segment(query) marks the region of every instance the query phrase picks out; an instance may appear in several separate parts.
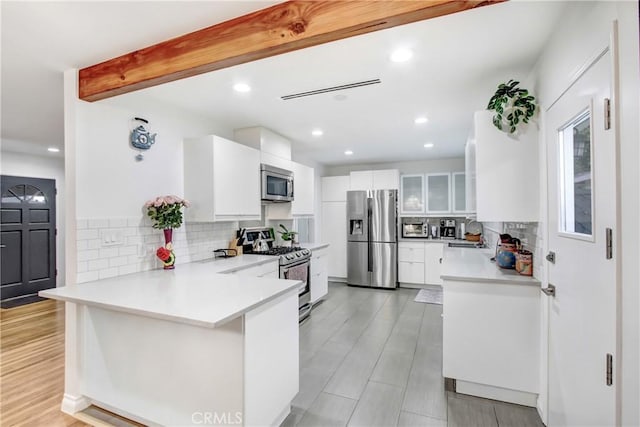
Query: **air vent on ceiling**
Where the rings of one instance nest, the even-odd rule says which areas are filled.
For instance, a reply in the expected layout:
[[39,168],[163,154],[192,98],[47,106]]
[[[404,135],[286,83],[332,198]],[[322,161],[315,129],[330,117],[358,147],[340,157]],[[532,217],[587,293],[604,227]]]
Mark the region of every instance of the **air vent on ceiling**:
[[337,91],[377,84],[381,83],[380,79],[372,79],[374,80],[369,80],[331,87],[325,88],[283,96],[280,98],[283,100],[288,100],[297,98],[310,96]]

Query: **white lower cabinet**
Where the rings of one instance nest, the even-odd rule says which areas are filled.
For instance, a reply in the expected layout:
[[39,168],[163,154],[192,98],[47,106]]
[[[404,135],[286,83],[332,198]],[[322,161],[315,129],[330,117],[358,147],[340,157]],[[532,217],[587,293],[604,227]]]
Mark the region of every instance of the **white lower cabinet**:
[[398,279],[400,283],[423,285],[441,285],[442,281],[440,277],[441,273],[441,260],[443,255],[444,243],[438,242],[400,242],[398,246]]
[[425,273],[424,272],[425,280],[425,284],[434,285],[442,285],[443,282],[440,276],[441,274],[441,265],[444,248],[444,243],[425,243],[425,255],[424,259]]
[[420,262],[415,262],[399,261],[398,272],[398,278],[399,282],[403,283],[418,284],[424,284],[425,276],[425,272],[424,263]]
[[328,266],[328,249],[324,248],[325,249],[313,250],[312,255],[310,269],[310,299],[312,304],[318,301],[328,293],[328,274],[327,270]]
[[500,283],[445,280],[443,286],[443,376],[456,380],[457,392],[535,407],[539,390],[540,290],[539,286]]

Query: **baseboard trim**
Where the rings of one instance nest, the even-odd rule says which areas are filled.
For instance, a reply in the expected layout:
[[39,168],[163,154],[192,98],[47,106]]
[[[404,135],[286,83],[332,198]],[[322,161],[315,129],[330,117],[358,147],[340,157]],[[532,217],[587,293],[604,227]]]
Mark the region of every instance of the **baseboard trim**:
[[474,383],[465,381],[456,380],[456,392],[462,394],[470,395],[495,400],[536,408],[538,394],[515,390]]
[[277,426],[281,425],[291,412],[291,407],[290,405],[286,407],[285,407],[282,412],[278,415],[273,425]]
[[91,401],[84,396],[76,396],[66,393],[65,392],[62,402],[61,407],[61,411],[72,416],[77,413],[87,408],[91,405]]
[[343,283],[347,283],[347,278],[337,277],[329,276],[328,279],[329,282],[336,282]]

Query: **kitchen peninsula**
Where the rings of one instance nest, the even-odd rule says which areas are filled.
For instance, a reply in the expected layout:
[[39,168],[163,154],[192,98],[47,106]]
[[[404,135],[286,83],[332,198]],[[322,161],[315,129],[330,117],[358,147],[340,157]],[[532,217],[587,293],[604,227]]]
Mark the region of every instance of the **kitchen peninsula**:
[[534,407],[540,390],[538,369],[540,357],[540,282],[532,277],[518,275],[514,270],[501,269],[490,259],[495,252],[490,249],[462,248],[445,247],[441,276],[443,280],[443,376],[456,380],[456,392]]
[[[93,404],[148,425],[192,425],[208,419],[220,425],[279,425],[290,411],[290,404],[299,389],[298,348],[298,288],[302,282],[244,275],[241,268],[271,267],[273,256],[245,256],[230,260],[197,262],[181,265],[173,271],[154,270],[40,292],[41,296],[67,302],[67,311],[75,314],[78,340],[67,347],[66,369],[77,372],[79,383],[75,394],[67,383],[62,407],[63,411],[73,414]],[[239,274],[217,274],[223,271]]]

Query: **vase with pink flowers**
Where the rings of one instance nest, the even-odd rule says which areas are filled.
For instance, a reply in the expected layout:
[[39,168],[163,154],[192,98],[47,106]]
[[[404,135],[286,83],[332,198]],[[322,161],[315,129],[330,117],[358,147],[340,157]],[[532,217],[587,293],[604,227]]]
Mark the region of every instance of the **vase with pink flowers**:
[[163,263],[164,269],[174,269],[176,257],[173,248],[172,239],[173,229],[178,228],[182,225],[183,219],[182,207],[190,207],[190,203],[186,200],[174,195],[169,195],[165,196],[160,196],[147,201],[144,206],[147,210],[147,215],[153,222],[152,227],[163,230],[165,241],[165,245],[157,250],[156,255]]

